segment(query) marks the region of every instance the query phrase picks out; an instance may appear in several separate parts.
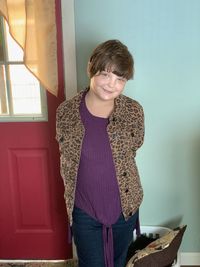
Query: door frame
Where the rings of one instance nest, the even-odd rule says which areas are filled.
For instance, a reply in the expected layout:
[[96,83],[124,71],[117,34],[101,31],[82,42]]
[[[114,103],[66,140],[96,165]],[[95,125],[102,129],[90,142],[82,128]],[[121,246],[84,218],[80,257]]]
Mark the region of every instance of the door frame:
[[75,15],[74,4],[74,0],[61,0],[62,18],[63,45],[64,67],[65,89],[66,100],[74,96],[77,92],[77,77],[76,58],[76,54],[75,33]]

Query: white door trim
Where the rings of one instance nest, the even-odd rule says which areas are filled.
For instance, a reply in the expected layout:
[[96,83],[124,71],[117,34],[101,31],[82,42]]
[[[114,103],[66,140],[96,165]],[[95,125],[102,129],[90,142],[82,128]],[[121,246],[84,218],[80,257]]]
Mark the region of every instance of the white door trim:
[[64,63],[65,90],[66,98],[67,99],[68,99],[74,96],[77,92],[77,80],[76,59],[76,55],[75,34],[75,30],[74,9],[74,0],[61,0],[62,16],[62,21],[63,41]]

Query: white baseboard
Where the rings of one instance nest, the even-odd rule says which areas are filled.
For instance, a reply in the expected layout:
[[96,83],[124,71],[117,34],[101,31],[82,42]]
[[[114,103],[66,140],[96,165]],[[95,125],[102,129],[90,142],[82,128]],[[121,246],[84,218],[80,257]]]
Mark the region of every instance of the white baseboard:
[[180,255],[180,259],[181,265],[195,265],[193,266],[197,265],[200,266],[200,252],[195,253],[181,252]]

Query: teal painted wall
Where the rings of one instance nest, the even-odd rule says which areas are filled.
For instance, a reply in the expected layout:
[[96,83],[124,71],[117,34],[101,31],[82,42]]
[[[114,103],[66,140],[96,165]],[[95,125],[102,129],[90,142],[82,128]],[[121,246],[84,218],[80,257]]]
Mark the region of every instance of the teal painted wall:
[[182,224],[188,225],[181,248],[182,252],[200,252],[200,126],[200,11],[200,0],[123,0],[83,0],[75,0],[75,16],[78,86],[79,90],[88,84],[86,73],[87,61],[91,51],[97,44],[105,40],[115,38],[119,39],[127,45],[134,56],[136,69],[134,80],[127,83],[125,94],[137,100],[143,105],[146,117],[146,135],[143,147],[138,151],[137,160],[144,189],[144,200],[141,207],[141,223],[145,225],[160,225],[172,227]]

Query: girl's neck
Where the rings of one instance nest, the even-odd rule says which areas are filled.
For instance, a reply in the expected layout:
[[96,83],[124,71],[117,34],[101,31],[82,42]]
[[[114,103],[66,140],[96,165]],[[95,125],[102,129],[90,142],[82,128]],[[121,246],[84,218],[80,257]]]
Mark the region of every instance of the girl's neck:
[[91,114],[98,117],[107,118],[110,116],[114,108],[114,100],[110,101],[104,101],[98,98],[90,91],[88,91],[85,97],[85,101],[87,108]]

